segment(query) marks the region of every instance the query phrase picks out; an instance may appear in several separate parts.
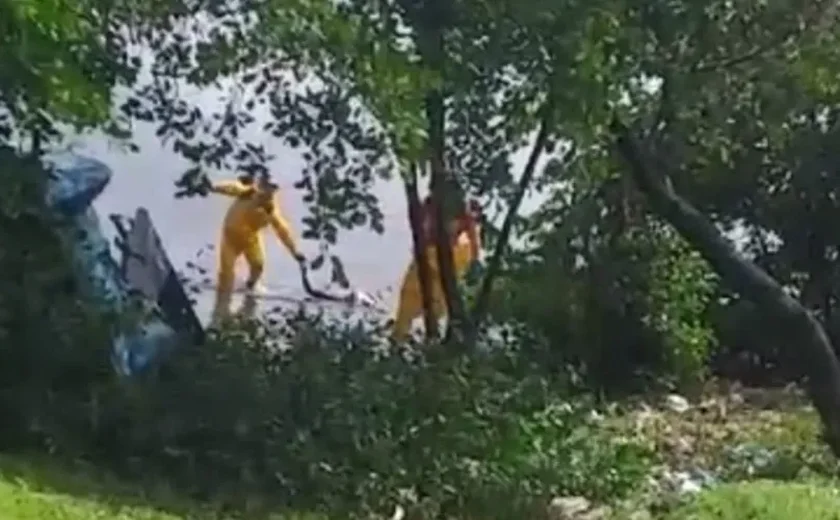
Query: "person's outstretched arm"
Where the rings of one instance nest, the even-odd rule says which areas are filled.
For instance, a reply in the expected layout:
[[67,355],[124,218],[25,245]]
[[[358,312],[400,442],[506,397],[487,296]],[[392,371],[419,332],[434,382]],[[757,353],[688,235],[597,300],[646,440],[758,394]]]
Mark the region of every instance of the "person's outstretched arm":
[[254,189],[250,186],[246,185],[236,179],[231,181],[222,181],[211,184],[209,189],[211,192],[232,197],[240,197],[249,193]]
[[287,221],[280,212],[278,205],[275,204],[270,217],[270,225],[278,239],[282,242],[292,256],[298,261],[302,261],[303,257],[299,251],[295,240],[292,234],[291,229]]

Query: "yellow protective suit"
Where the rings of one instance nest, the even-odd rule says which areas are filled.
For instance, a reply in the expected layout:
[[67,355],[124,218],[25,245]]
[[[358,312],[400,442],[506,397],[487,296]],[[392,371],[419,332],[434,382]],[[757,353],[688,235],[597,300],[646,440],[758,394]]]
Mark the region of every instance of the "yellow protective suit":
[[219,246],[219,259],[216,298],[213,314],[213,321],[228,316],[235,275],[235,263],[243,255],[249,267],[248,287],[253,287],[260,279],[263,273],[265,260],[264,243],[260,232],[269,225],[277,237],[297,260],[301,257],[287,221],[280,212],[274,189],[263,189],[253,184],[247,184],[240,181],[225,181],[212,185],[209,191],[236,198],[225,215]]
[[[409,334],[414,320],[423,315],[423,301],[417,263],[412,260],[403,278],[399,299],[398,307],[392,331],[392,338],[398,341],[405,339]],[[447,314],[446,300],[441,281],[440,270],[437,257],[437,247],[433,245],[427,247],[425,251],[430,277],[432,281],[431,296],[431,311],[433,319],[438,320]],[[461,232],[452,247],[454,272],[456,279],[463,278],[470,265],[476,258],[467,232]],[[475,250],[479,249],[481,245],[476,244]]]

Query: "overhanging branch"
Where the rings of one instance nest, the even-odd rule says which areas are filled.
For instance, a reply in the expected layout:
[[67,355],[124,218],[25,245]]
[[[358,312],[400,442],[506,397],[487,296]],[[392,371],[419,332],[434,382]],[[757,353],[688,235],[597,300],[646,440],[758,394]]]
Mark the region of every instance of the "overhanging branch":
[[[782,295],[786,295],[779,284],[762,270],[743,259],[733,244],[703,215],[675,191],[666,172],[654,174],[639,145],[628,129],[615,118],[610,126],[615,138],[616,149],[628,165],[628,171],[639,188],[648,198],[654,210],[662,216],[692,243],[698,247],[699,251],[727,283],[731,284],[735,290],[746,295],[755,295],[759,301],[764,301],[768,298],[778,299]],[[788,296],[784,304],[788,305],[795,302]]]
[[[615,147],[628,165],[628,171],[655,211],[677,230],[710,264],[728,286],[750,300],[769,317],[781,333],[788,336],[786,343],[795,345],[796,351],[790,350],[791,358],[799,362],[802,373],[807,375],[809,394],[822,420],[826,440],[836,455],[840,455],[840,365],[825,330],[803,305],[785,292],[782,286],[756,265],[741,255],[730,241],[702,214],[674,190],[668,179],[666,166],[648,162],[643,151],[632,134],[617,118],[611,124]],[[661,173],[652,173],[654,168],[662,170]]]

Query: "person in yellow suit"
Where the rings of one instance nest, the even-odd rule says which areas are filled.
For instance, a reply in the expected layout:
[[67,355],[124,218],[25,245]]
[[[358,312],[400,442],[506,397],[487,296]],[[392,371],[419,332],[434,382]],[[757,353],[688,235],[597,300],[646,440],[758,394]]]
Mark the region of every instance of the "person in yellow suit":
[[207,191],[234,198],[226,213],[223,223],[219,246],[218,273],[216,296],[212,319],[214,323],[228,316],[235,275],[235,264],[240,257],[244,257],[249,267],[249,276],[245,286],[250,290],[256,290],[264,271],[265,257],[264,243],[261,234],[262,229],[270,226],[277,237],[300,264],[306,260],[300,252],[287,221],[281,213],[277,199],[278,186],[267,180],[255,181],[243,176],[236,180],[214,183],[207,186]]
[[[452,247],[454,272],[456,279],[463,278],[471,269],[477,269],[481,247],[479,224],[481,212],[477,203],[472,202],[468,205],[463,205],[448,225]],[[392,338],[397,341],[405,339],[409,334],[413,322],[423,314],[423,302],[417,263],[412,260],[403,278],[397,310],[392,331]],[[423,241],[426,245],[425,251],[431,283],[431,311],[433,319],[437,320],[446,315],[447,309],[442,285],[435,241],[435,212],[431,198],[427,197],[423,206],[421,216]]]

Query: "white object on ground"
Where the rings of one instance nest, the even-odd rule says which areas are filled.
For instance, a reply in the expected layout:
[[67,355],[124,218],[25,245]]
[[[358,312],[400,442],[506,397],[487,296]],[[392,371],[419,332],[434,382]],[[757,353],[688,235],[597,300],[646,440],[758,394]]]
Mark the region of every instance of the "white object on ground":
[[686,471],[674,471],[666,469],[661,476],[661,481],[670,491],[675,492],[679,495],[687,495],[694,494],[718,484],[718,480],[712,473],[698,468]]
[[684,413],[690,409],[690,404],[686,398],[677,394],[669,394],[665,399],[665,403],[668,409],[677,413]]
[[372,295],[366,292],[359,290],[352,290],[348,295],[346,300],[349,305],[353,306],[357,305],[361,305],[365,307],[376,307],[378,301]]
[[397,505],[390,519],[391,520],[404,520],[404,519],[406,515],[404,508],[399,505]]
[[575,496],[567,497],[556,497],[551,500],[547,510],[547,515],[550,520],[574,520],[578,519],[592,508],[590,501],[583,497]]

